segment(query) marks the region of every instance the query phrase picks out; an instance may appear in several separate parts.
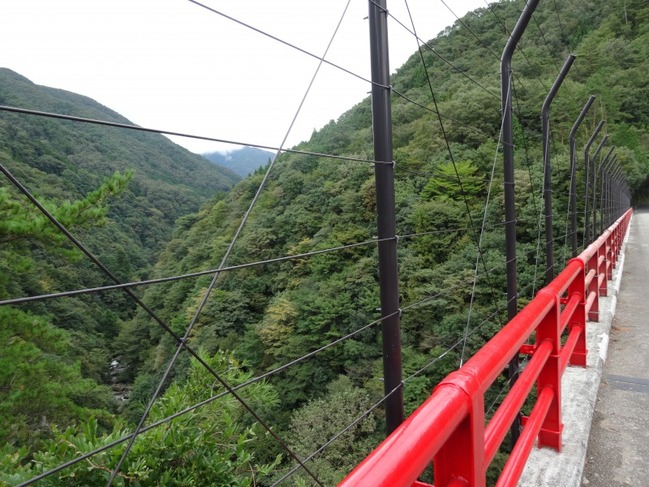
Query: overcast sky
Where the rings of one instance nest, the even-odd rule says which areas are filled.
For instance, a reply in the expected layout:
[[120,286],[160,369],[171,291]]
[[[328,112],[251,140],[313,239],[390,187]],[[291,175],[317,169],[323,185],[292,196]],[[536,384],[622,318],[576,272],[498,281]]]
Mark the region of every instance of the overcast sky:
[[[318,61],[186,0],[0,0],[0,16],[2,20],[0,65],[16,71],[38,84],[64,89],[88,96],[118,112],[138,125],[275,147],[281,144],[317,66]],[[348,0],[201,0],[206,5],[320,56],[324,53]],[[295,145],[363,99],[370,89],[369,83],[324,64],[287,141],[287,146]],[[366,78],[370,78],[367,0],[352,0],[326,59]],[[440,0],[407,0],[420,38],[429,40],[457,20]],[[388,25],[392,72],[402,65],[417,48],[416,40],[392,19]],[[176,142],[195,152],[232,149],[237,147],[174,137]],[[485,7],[484,0],[445,0],[460,18],[468,11]],[[411,25],[403,0],[387,0],[389,13],[407,25]]]

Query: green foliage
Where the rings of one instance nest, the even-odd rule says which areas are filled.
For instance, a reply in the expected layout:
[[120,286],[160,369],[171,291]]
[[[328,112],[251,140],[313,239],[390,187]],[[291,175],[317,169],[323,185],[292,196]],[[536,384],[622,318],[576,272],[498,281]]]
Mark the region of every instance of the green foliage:
[[[238,176],[176,146],[161,136],[3,112],[0,116],[0,163],[63,225],[120,279],[131,280],[146,276],[163,245],[169,240],[175,219],[197,210],[204,201],[227,189]],[[32,450],[52,435],[52,428],[64,429],[95,418],[101,431],[113,425],[116,406],[111,389],[108,365],[117,354],[112,340],[134,312],[134,304],[122,291],[24,304],[20,308],[0,307],[0,392],[0,441]],[[0,299],[4,299],[105,285],[106,279],[48,218],[6,179],[0,187]],[[4,67],[0,71],[0,100],[3,104],[126,123],[126,119],[90,99],[63,91],[38,86]]]
[[[156,485],[164,486],[213,485],[238,487],[256,485],[271,473],[279,461],[280,457],[267,464],[259,464],[250,450],[250,444],[264,435],[257,426],[246,426],[243,421],[244,410],[234,398],[228,395],[211,402],[138,436],[114,484],[123,486]],[[44,442],[42,449],[29,457],[26,451],[6,447],[0,460],[0,483],[14,484],[31,478],[79,455],[108,445],[129,435],[131,430],[124,425],[117,425],[111,433],[103,433],[96,419],[89,419],[79,428],[55,429],[53,439]],[[218,384],[202,365],[195,361],[191,365],[186,382],[172,385],[153,407],[149,417],[150,425],[222,391]],[[113,467],[123,452],[125,441],[39,482],[47,486],[84,486],[105,483]],[[251,378],[248,374],[237,372],[240,365],[223,353],[212,357],[202,356],[231,386]],[[272,406],[277,400],[276,393],[267,384],[258,383],[247,388],[242,397],[257,409]]]
[[112,423],[112,415],[105,410],[112,409],[112,398],[108,389],[92,380],[83,378],[78,361],[71,352],[70,334],[55,327],[45,318],[5,307],[0,307],[0,341],[3,345],[0,357],[0,417],[2,421],[0,427],[0,443],[19,445],[37,445],[39,441],[49,436],[50,429],[58,425],[65,427],[77,421],[87,421],[94,416],[105,426]]
[[423,190],[422,195],[423,199],[430,199],[437,197],[443,200],[453,199],[454,200],[462,200],[465,198],[470,201],[474,201],[477,197],[482,195],[485,186],[483,178],[478,172],[480,170],[470,161],[461,161],[454,163],[448,163],[440,164],[437,168],[438,174],[430,178]]
[[[330,441],[326,448],[309,463],[309,468],[324,485],[335,485],[369,453],[378,439],[376,419],[372,414],[359,419],[372,406],[369,394],[362,389],[353,386],[350,379],[345,376],[341,376],[327,386],[327,393],[324,398],[311,401],[293,413],[290,428],[290,445],[301,458],[305,458],[317,451]],[[300,480],[308,481],[306,474],[299,474],[292,477],[293,481],[299,484]],[[355,421],[355,425],[333,440],[338,434]]]
[[[0,308],[0,342],[2,346],[0,357],[0,412],[0,442],[33,448],[50,435],[51,429],[87,421],[93,416],[103,428],[112,424],[113,400],[109,388],[96,382],[101,378],[93,361],[103,356],[94,352],[91,333],[76,334],[55,325],[65,320],[67,329],[83,328],[88,320],[84,315],[85,309],[73,306],[76,302],[65,305],[55,318],[41,311],[31,312],[5,306]],[[63,274],[39,266],[38,252],[30,252],[34,245],[46,246],[53,258],[65,260],[65,256],[76,256],[63,245],[65,238],[41,212],[7,189],[1,188],[0,193],[0,265],[4,278],[0,280],[0,296],[6,297],[24,292],[43,292]],[[107,199],[121,194],[133,175],[129,172],[123,176],[117,173],[81,200],[58,203],[46,200],[43,205],[61,223],[71,229],[88,227],[104,222],[108,210]],[[111,319],[105,316],[98,318],[98,324],[107,325]],[[84,349],[78,348],[76,337],[84,341]]]
[[[19,200],[6,188],[0,188],[0,213],[4,217],[0,222],[0,246],[22,239],[29,239],[35,241],[61,244],[68,239],[41,211],[28,202]],[[60,204],[46,200],[40,201],[44,208],[64,227],[87,227],[91,225],[100,225],[105,223],[108,210],[107,199],[123,192],[134,175],[134,171],[128,171],[122,176],[118,171],[114,174],[98,188],[86,195],[83,199],[72,202],[64,201]]]

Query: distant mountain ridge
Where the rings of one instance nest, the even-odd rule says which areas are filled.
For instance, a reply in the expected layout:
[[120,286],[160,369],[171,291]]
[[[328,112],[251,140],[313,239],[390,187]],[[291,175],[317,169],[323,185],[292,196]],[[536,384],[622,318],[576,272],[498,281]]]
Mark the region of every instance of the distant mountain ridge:
[[213,152],[202,154],[207,160],[225,167],[233,171],[238,175],[242,177],[246,177],[259,168],[267,164],[275,155],[271,152],[247,146],[242,148],[226,152]]
[[[146,255],[146,260],[152,263],[152,257],[170,237],[175,219],[198,210],[203,203],[217,193],[228,190],[239,178],[236,174],[180,147],[162,135],[6,112],[0,112],[0,161],[38,196],[55,200],[76,199],[94,189],[116,171],[135,170],[135,175],[122,197],[111,203],[110,217]],[[21,75],[5,68],[0,68],[0,104],[36,110],[129,124],[129,120],[92,99],[72,92],[37,85]],[[143,216],[154,216],[153,224],[141,225]]]

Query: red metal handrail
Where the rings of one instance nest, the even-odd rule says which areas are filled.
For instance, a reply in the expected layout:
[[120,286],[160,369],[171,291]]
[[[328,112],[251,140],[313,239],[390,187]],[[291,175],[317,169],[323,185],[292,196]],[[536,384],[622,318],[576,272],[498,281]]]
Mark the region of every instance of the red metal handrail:
[[[471,358],[465,365],[442,380],[428,399],[338,485],[343,487],[360,486],[427,486],[416,479],[433,460],[436,486],[484,486],[487,468],[533,386],[537,384],[538,398],[498,481],[498,486],[514,486],[519,479],[535,440],[539,447],[548,446],[560,451],[563,426],[561,420],[561,377],[567,365],[586,366],[586,316],[595,322],[599,317],[599,296],[607,295],[607,281],[611,277],[632,213],[630,209],[576,258],[572,259],[563,271]],[[531,359],[485,428],[484,394],[533,332],[537,334]],[[562,347],[561,334],[567,325],[569,332],[568,339]]]

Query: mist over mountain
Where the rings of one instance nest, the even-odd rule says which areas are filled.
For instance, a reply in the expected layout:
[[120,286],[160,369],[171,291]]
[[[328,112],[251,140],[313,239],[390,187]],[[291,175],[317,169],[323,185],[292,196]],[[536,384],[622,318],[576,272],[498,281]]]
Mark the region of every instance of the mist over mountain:
[[227,168],[231,170],[241,177],[246,177],[261,167],[265,166],[275,155],[274,153],[256,148],[246,147],[225,152],[215,152],[205,153],[201,155],[211,161]]

